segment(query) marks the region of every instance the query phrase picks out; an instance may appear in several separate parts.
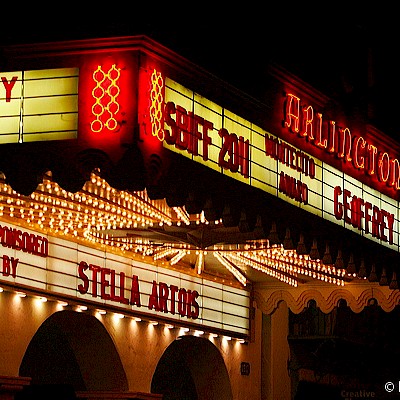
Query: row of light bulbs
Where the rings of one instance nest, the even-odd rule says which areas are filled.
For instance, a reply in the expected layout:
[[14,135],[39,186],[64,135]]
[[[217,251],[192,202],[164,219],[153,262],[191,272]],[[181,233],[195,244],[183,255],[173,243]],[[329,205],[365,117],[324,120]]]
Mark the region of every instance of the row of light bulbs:
[[115,190],[108,185],[105,180],[93,173],[90,180],[86,182],[82,190],[75,193],[68,192],[62,189],[47,176],[34,192],[29,196],[20,195],[4,182],[0,186],[0,216],[4,215],[23,220],[32,225],[37,225],[42,229],[50,229],[54,232],[81,236],[93,228],[99,230],[103,229],[132,228],[166,224],[171,226],[175,218],[186,222],[185,211],[173,210],[168,207],[164,200],[151,200],[145,191],[130,193]]
[[[72,193],[68,192],[51,180],[51,176],[46,176],[36,190],[29,196],[23,196],[14,191],[7,183],[0,181],[0,217],[5,216],[42,229],[49,233],[67,235],[97,244],[112,246],[121,250],[139,253],[145,256],[152,256],[154,261],[165,259],[173,266],[193,251],[193,246],[183,244],[171,246],[168,242],[163,246],[155,246],[145,238],[115,237],[107,233],[107,229],[131,229],[165,225],[211,224],[205,218],[203,213],[189,216],[185,209],[180,207],[169,207],[165,200],[151,200],[145,191],[130,193],[113,189],[105,180],[93,173],[80,192]],[[287,250],[281,245],[271,245],[266,241],[261,244],[247,245],[241,249],[234,248],[230,250],[216,246],[210,250],[221,264],[245,287],[248,282],[240,266],[251,267],[283,282],[296,287],[301,280],[300,275],[343,286],[345,270],[324,264],[319,260],[313,260],[307,255],[298,255],[295,250]],[[204,268],[204,258],[207,253],[199,249],[196,264],[196,273],[201,274]],[[210,222],[217,225],[220,221]]]
[[[234,339],[239,343],[243,344],[247,343],[245,339],[241,338],[233,338],[232,336],[222,335],[212,332],[207,333],[203,330],[199,329],[192,329],[188,327],[182,326],[177,326],[173,324],[169,323],[164,323],[165,328],[171,329],[178,329],[180,334],[189,334],[192,332],[194,336],[201,337],[199,336],[205,337],[207,334],[209,337],[214,339],[220,337],[223,339],[230,341]],[[137,316],[129,316],[123,313],[117,313],[113,312],[114,316],[119,319],[124,319],[122,318],[128,317],[132,319],[136,322],[146,322],[150,325],[155,326],[162,324],[156,320],[143,319]],[[23,298],[27,297],[28,295],[26,292],[19,290],[15,291],[10,291],[15,293],[18,297]],[[87,311],[89,308],[85,305],[76,305],[75,307],[76,311],[81,312]],[[47,302],[49,299],[45,296],[30,295],[43,303]],[[59,305],[64,308],[70,305],[69,303],[63,300],[56,300]],[[109,312],[104,309],[96,309],[96,312],[100,315],[105,315]],[[4,292],[4,288],[0,286],[0,293]]]
[[[207,253],[212,253],[221,264],[244,286],[249,282],[243,273],[241,267],[249,267],[262,272],[280,281],[290,285],[296,287],[301,280],[301,275],[340,286],[344,286],[346,276],[346,270],[337,268],[333,265],[325,265],[321,260],[313,260],[307,255],[300,255],[294,250],[288,250],[284,249],[283,245],[269,245],[268,240],[263,243],[247,244],[242,248],[235,246],[226,247],[217,245],[206,251],[200,250],[196,250],[197,260],[202,259]],[[181,244],[167,245],[160,248],[154,248],[153,253],[154,261],[172,256],[169,263],[173,264],[186,255],[190,254],[194,250],[189,245]],[[197,272],[201,273],[201,268],[198,268]]]

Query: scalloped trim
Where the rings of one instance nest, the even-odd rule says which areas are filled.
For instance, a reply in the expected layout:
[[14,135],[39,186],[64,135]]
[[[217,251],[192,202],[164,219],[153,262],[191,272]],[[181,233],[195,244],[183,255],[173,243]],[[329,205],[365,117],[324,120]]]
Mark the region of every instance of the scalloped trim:
[[327,313],[331,312],[341,299],[345,300],[352,311],[356,313],[361,312],[374,298],[385,312],[391,312],[400,302],[400,290],[391,290],[385,286],[369,286],[362,284],[349,284],[348,286],[339,288],[335,287],[307,288],[302,287],[282,289],[256,289],[254,293],[254,299],[259,309],[265,314],[272,314],[278,306],[281,301],[285,302],[290,310],[297,314],[304,310],[307,306],[310,300],[315,300],[322,312]]

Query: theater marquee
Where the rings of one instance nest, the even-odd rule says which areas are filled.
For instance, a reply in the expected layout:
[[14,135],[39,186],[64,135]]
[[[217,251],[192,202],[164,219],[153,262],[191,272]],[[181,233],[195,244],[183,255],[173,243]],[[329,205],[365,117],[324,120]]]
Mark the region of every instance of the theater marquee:
[[[164,99],[162,113],[164,124],[155,134],[165,147],[230,177],[267,192],[318,216],[342,226],[394,250],[399,250],[399,224],[397,192],[400,186],[399,160],[359,135],[352,135],[349,129],[336,126],[334,121],[323,121],[322,114],[314,113],[311,106],[300,106],[300,97],[288,94],[282,110],[276,110],[282,117],[283,129],[302,138],[307,145],[300,148],[267,131],[166,77],[163,77],[164,88],[160,98]],[[361,172],[379,185],[383,184],[393,192],[393,196],[389,196],[355,178]],[[329,163],[329,156],[348,164],[346,169],[340,170]],[[309,151],[310,144],[322,152],[318,158]],[[355,170],[355,175],[351,176],[351,169]]]
[[[148,59],[141,64],[136,58],[118,52],[109,57],[101,56],[82,57],[75,68],[66,68],[0,73],[0,143],[14,143],[78,138],[86,145],[112,153],[119,155],[122,142],[130,140],[138,122],[141,134],[140,148],[150,156],[162,147],[180,154],[230,177],[266,192],[322,218],[333,222],[392,249],[399,251],[399,216],[400,164],[398,156],[371,139],[329,120],[316,108],[304,101],[298,93],[287,93],[280,101],[282,108],[275,111],[282,123],[280,132],[270,132],[249,121],[164,75],[161,68],[150,67],[152,60]],[[79,125],[78,120],[78,85],[79,89]]]
[[89,303],[100,310],[108,306],[123,313],[130,312],[148,319],[162,317],[174,322],[182,324],[188,323],[209,330],[215,329],[246,336],[249,332],[249,319],[250,295],[248,291],[198,277],[135,260],[105,251],[89,247],[60,238],[39,234],[34,231],[3,223],[0,227],[0,288],[5,285],[46,291],[47,296],[64,297],[72,301]]

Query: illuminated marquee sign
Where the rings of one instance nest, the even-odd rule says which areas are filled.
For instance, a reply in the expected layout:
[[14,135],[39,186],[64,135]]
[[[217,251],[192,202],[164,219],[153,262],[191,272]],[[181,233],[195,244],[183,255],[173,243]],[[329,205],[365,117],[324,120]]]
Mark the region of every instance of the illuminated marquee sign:
[[58,69],[10,72],[0,72],[0,143],[11,143],[69,139],[77,137],[78,113],[78,78],[79,72],[78,68],[63,68]]
[[345,127],[337,127],[335,121],[331,121],[325,122],[322,113],[315,113],[313,107],[309,105],[303,105],[300,98],[292,94],[288,94],[285,102],[284,125],[289,130],[325,152],[333,155],[344,162],[349,164],[356,170],[360,170],[377,181],[382,182],[395,190],[400,190],[400,164],[398,159],[390,156],[386,151],[382,151],[376,146],[366,140],[361,136],[352,134],[349,128]]
[[0,229],[0,241],[2,253],[0,257],[0,284],[21,285],[35,289],[44,290],[52,296],[66,295],[77,300],[87,300],[102,309],[108,305],[126,311],[133,311],[138,314],[150,317],[162,316],[174,321],[190,322],[203,327],[214,328],[245,335],[249,335],[249,318],[250,296],[247,291],[149,264],[132,260],[128,258],[50,236],[43,236],[32,231],[8,224],[1,224]]
[[[312,144],[322,152],[331,155],[357,171],[361,171],[377,182],[383,183],[394,190],[394,194],[400,187],[400,165],[398,159],[390,156],[386,151],[382,151],[376,146],[370,143],[362,136],[352,134],[349,128],[337,127],[335,121],[324,121],[322,113],[314,113],[313,106],[301,104],[301,98],[289,93],[286,97],[284,109],[284,127],[301,138]],[[363,193],[357,195],[337,184],[334,188],[334,216],[339,221],[344,221],[346,228],[350,226],[365,234],[390,245],[394,244],[395,225],[396,211],[392,209],[392,212],[387,211],[384,200],[390,202],[386,196],[380,194],[381,200],[373,202],[363,199]]]
[[311,106],[301,106],[299,98],[288,94],[282,113],[284,129],[309,144],[302,149],[264,130],[252,123],[166,77],[159,78],[158,82],[164,82],[164,89],[158,84],[159,102],[164,101],[156,109],[162,109],[164,125],[158,138],[165,147],[228,176],[260,189],[325,219],[331,221],[392,249],[399,251],[399,230],[398,201],[371,187],[326,162],[325,157],[317,158],[307,151],[311,146],[333,156],[360,173],[360,171],[397,193],[400,183],[399,161],[361,136],[352,134],[348,128],[337,127],[334,121],[324,121],[322,115],[314,112]]

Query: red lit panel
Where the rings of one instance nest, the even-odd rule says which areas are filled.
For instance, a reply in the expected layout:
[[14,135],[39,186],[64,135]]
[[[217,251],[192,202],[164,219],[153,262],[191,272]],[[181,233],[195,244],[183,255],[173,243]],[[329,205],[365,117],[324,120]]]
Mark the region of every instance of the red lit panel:
[[102,66],[99,65],[93,73],[93,80],[95,84],[92,93],[94,103],[92,107],[93,119],[91,123],[91,130],[94,132],[100,132],[106,129],[113,131],[118,127],[118,123],[115,117],[121,109],[117,99],[120,93],[119,80],[121,72],[114,63],[109,69],[103,70]]

